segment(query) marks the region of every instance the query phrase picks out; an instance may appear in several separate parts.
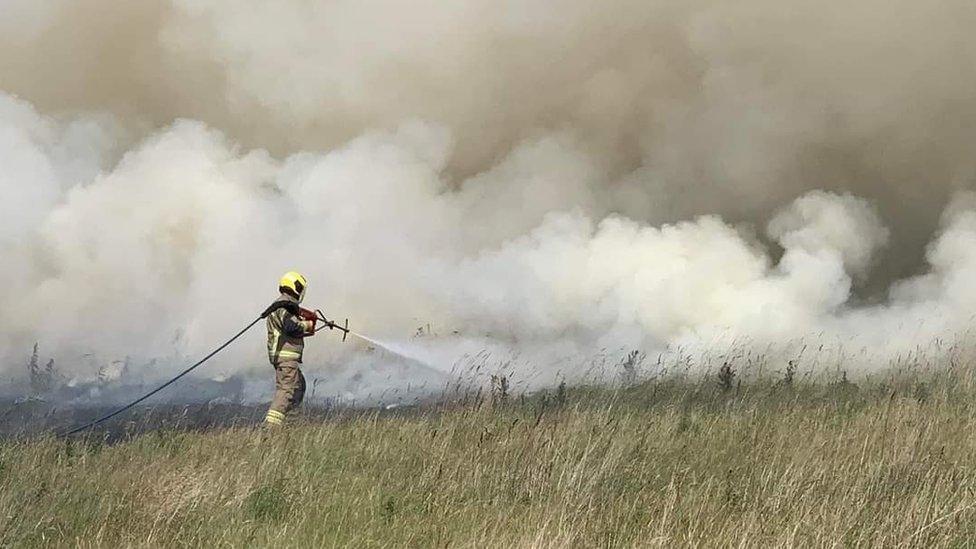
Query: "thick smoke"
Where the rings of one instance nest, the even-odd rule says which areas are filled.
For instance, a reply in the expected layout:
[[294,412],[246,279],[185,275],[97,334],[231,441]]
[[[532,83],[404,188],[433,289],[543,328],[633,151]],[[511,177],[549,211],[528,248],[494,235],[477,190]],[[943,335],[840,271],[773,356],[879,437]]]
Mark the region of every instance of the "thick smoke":
[[[274,281],[283,270],[300,269],[311,278],[310,302],[380,337],[402,337],[429,323],[441,337],[427,343],[430,362],[441,369],[482,347],[507,349],[539,368],[573,370],[571,359],[611,349],[697,349],[830,342],[889,357],[937,338],[949,341],[966,333],[976,311],[976,201],[967,193],[975,173],[976,8],[969,2],[706,1],[490,2],[289,1],[247,6],[227,0],[128,3],[2,0],[0,6],[0,349],[5,371],[17,370],[34,340],[81,375],[83,358],[196,356],[235,331],[274,297]],[[263,371],[262,336],[255,332],[214,366],[220,372]],[[317,341],[314,348],[327,363],[354,360]]]

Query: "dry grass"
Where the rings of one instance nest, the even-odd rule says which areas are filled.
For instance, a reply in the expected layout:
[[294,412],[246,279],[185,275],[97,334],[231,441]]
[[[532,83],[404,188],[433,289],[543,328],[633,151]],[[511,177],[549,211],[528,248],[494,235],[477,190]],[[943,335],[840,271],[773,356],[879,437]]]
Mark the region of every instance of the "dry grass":
[[976,439],[972,430],[976,389],[970,370],[916,375],[902,372],[860,381],[811,384],[773,382],[731,383],[730,372],[695,381],[655,381],[620,391],[578,388],[554,395],[440,406],[388,415],[351,411],[327,421],[304,421],[266,439],[260,430],[235,428],[196,433],[161,431],[109,446],[92,440],[62,441],[51,439],[0,444],[0,545],[142,546],[146,545],[271,546],[539,546],[822,546],[826,545],[923,546],[967,545],[976,541]]

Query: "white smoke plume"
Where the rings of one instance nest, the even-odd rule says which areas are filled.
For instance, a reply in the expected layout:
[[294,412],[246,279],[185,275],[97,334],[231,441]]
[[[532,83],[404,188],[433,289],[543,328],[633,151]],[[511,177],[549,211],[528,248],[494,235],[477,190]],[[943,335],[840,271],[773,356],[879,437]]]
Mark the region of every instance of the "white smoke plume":
[[[704,0],[412,3],[375,0],[246,4],[231,0],[137,2],[0,0],[0,371],[18,371],[33,341],[38,341],[67,368],[83,369],[81,357],[199,355],[227,337],[274,298],[276,278],[285,270],[300,269],[311,279],[309,302],[373,335],[397,338],[429,324],[442,336],[427,349],[435,366],[446,370],[461,353],[497,346],[548,364],[609,349],[705,349],[735,341],[758,347],[833,340],[887,358],[932,340],[962,337],[976,312],[976,202],[968,192],[976,175],[976,101],[976,11],[971,2],[837,1]],[[219,372],[267,372],[257,330],[213,366]],[[309,353],[328,365],[356,359],[316,340]]]

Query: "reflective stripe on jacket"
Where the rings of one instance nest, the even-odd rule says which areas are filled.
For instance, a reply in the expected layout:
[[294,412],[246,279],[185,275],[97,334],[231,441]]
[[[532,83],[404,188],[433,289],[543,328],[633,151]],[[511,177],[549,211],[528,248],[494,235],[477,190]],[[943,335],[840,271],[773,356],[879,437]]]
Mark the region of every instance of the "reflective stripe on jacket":
[[[270,362],[274,365],[288,361],[302,362],[304,343],[303,338],[314,333],[314,322],[302,319],[297,315],[289,311],[289,307],[282,306],[276,309],[268,315],[266,319],[268,336],[268,353]],[[297,311],[298,303],[297,299],[287,294],[282,294],[276,302],[294,302],[293,310]]]

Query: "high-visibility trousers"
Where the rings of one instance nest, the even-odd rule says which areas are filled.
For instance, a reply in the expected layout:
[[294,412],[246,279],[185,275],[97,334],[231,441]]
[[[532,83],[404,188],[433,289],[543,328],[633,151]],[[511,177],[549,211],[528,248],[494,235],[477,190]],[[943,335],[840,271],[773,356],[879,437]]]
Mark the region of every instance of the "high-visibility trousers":
[[293,410],[302,403],[306,388],[305,378],[300,369],[301,363],[296,361],[286,361],[275,365],[275,393],[265,419],[268,424],[279,425],[283,423],[287,413]]

